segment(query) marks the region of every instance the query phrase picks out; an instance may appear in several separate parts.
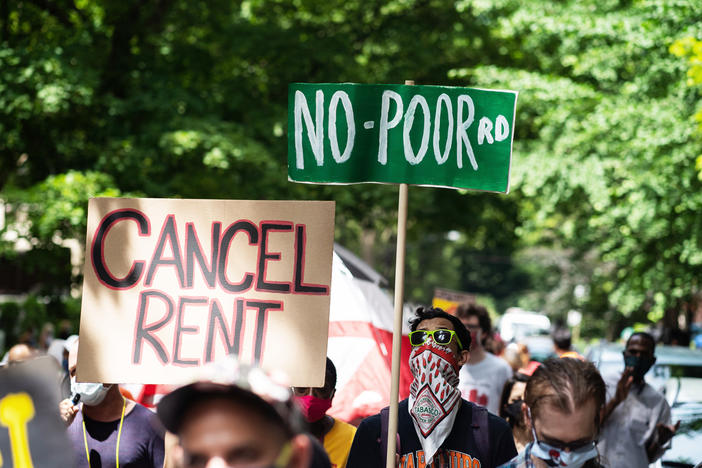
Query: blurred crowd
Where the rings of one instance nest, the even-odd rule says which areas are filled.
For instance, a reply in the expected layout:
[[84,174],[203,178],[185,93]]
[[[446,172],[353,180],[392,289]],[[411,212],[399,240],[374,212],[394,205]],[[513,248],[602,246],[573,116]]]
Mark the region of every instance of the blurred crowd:
[[196,381],[171,389],[158,401],[149,400],[143,385],[139,394],[134,396],[126,384],[77,381],[79,337],[63,326],[55,338],[53,327],[46,326],[35,340],[27,337],[9,349],[2,360],[0,374],[47,355],[53,358],[57,391],[56,413],[63,424],[76,467],[345,467],[386,467],[388,441],[394,439],[396,448],[391,465],[402,467],[645,467],[661,458],[680,425],[671,421],[671,409],[661,393],[646,382],[645,376],[656,360],[656,338],[647,332],[630,333],[623,351],[623,366],[611,375],[601,375],[598,369],[573,348],[569,329],[557,326],[552,332],[553,354],[546,359],[534,360],[526,343],[515,341],[505,344],[494,331],[487,309],[472,303],[459,305],[451,314],[437,308],[419,308],[410,324],[410,368],[413,376],[408,398],[400,402],[397,418],[397,434],[389,434],[389,408],[363,419],[357,427],[328,415],[337,386],[336,365],[327,357],[323,387],[291,387],[283,374],[273,375],[240,362],[233,356],[203,366]]

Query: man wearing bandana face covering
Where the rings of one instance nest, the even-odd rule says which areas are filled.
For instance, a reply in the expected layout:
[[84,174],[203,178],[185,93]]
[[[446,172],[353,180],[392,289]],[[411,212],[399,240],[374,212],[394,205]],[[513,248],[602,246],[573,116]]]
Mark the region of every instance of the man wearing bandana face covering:
[[[474,423],[480,427],[477,407],[462,398],[458,387],[458,370],[468,360],[471,340],[470,335],[459,319],[437,308],[419,308],[410,324],[412,332],[410,338],[413,347],[410,354],[410,366],[413,376],[413,381],[410,386],[410,397],[399,404],[398,420],[399,450],[399,466],[404,468],[430,466],[440,468],[493,468],[509,460],[517,454],[509,425],[502,419],[485,411],[484,427],[474,428]],[[378,414],[363,420],[356,433],[347,464],[347,468],[385,467],[385,454],[382,445],[382,416]],[[487,444],[475,440],[477,431],[483,431],[477,436]]]
[[654,354],[655,342],[649,333],[633,333],[627,342],[624,352],[625,370],[621,375],[609,376],[604,377],[608,388],[608,402],[605,408],[603,418],[604,423],[598,446],[603,462],[608,466],[646,467],[657,460],[669,446],[668,442],[672,438],[680,424],[672,425],[670,408],[664,396],[644,381],[644,376],[656,361]]

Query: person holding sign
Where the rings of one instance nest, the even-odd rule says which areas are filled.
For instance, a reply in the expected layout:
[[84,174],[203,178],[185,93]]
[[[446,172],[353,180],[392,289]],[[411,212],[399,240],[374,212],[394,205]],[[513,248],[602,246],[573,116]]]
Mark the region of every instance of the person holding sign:
[[[419,308],[411,324],[410,342],[413,348],[410,354],[410,367],[414,378],[410,388],[410,397],[399,404],[398,443],[397,448],[399,467],[429,466],[432,462],[441,467],[468,467],[493,468],[508,461],[517,454],[510,428],[506,421],[463,399],[458,388],[458,373],[461,366],[469,359],[471,339],[470,335],[460,320],[438,308]],[[387,432],[387,414],[385,408],[381,413],[364,419],[357,430],[347,464],[347,468],[385,467],[385,445],[389,436]]]
[[[61,417],[68,426],[68,435],[77,460],[77,468],[111,467],[162,468],[164,460],[164,431],[155,415],[149,410],[135,402],[124,398],[116,384],[86,383],[78,383],[75,379],[77,363],[78,341],[76,339],[69,352],[68,360],[73,398],[63,400],[59,406]],[[76,406],[82,402],[82,408]]]

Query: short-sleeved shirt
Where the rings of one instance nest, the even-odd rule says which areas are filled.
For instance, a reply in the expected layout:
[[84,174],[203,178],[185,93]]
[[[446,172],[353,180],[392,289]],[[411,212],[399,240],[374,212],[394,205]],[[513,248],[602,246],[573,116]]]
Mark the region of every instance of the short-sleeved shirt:
[[[155,414],[141,405],[137,404],[129,413],[125,414],[119,443],[119,468],[162,468],[164,460],[164,430]],[[120,419],[108,422],[95,421],[85,416],[79,411],[71,425],[67,429],[77,462],[76,468],[116,468],[117,442]],[[83,423],[84,419],[90,464],[88,463],[83,432]]]
[[[647,467],[649,462],[646,450],[646,443],[652,436],[658,423],[671,424],[671,410],[664,396],[648,384],[644,382],[642,386],[632,385],[627,397],[613,411],[603,425],[598,445],[598,449],[605,465],[613,467],[625,466],[630,467]],[[608,400],[613,397],[621,374],[611,374],[606,376],[604,380],[607,385],[607,396]],[[653,461],[661,456],[665,450],[660,450]]]
[[324,436],[323,443],[325,449],[330,459],[332,468],[345,468],[349,453],[356,431],[355,427],[347,423],[334,418],[334,424],[329,432]]
[[474,403],[485,407],[494,414],[499,414],[499,404],[503,388],[507,380],[511,377],[513,373],[512,369],[506,361],[486,351],[484,360],[476,364],[466,364],[461,367],[459,374],[460,382],[458,386],[463,398]]
[[532,462],[531,457],[531,451],[532,443],[529,443],[524,449],[524,450],[511,460],[509,462],[502,465],[498,468],[534,468],[533,460]]
[[[514,457],[517,453],[509,424],[498,416],[488,413],[488,429],[489,453],[481,454],[474,438],[474,431],[472,424],[473,404],[462,399],[452,430],[435,456],[435,460],[441,460],[447,468],[471,467],[480,468],[493,468],[506,462]],[[364,419],[359,426],[355,436],[347,464],[347,468],[385,468],[384,456],[381,452],[380,442],[381,436],[381,415],[377,414]],[[414,468],[426,465],[424,453],[408,410],[408,400],[403,400],[398,407],[398,431],[400,438],[400,466],[404,468]]]

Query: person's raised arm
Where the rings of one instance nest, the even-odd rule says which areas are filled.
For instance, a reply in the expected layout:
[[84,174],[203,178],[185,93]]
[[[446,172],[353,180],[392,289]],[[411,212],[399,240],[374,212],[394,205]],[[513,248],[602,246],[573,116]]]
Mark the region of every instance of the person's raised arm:
[[626,368],[619,379],[614,396],[607,402],[603,409],[601,417],[601,424],[604,424],[618,405],[626,399],[633,383],[632,368]]

